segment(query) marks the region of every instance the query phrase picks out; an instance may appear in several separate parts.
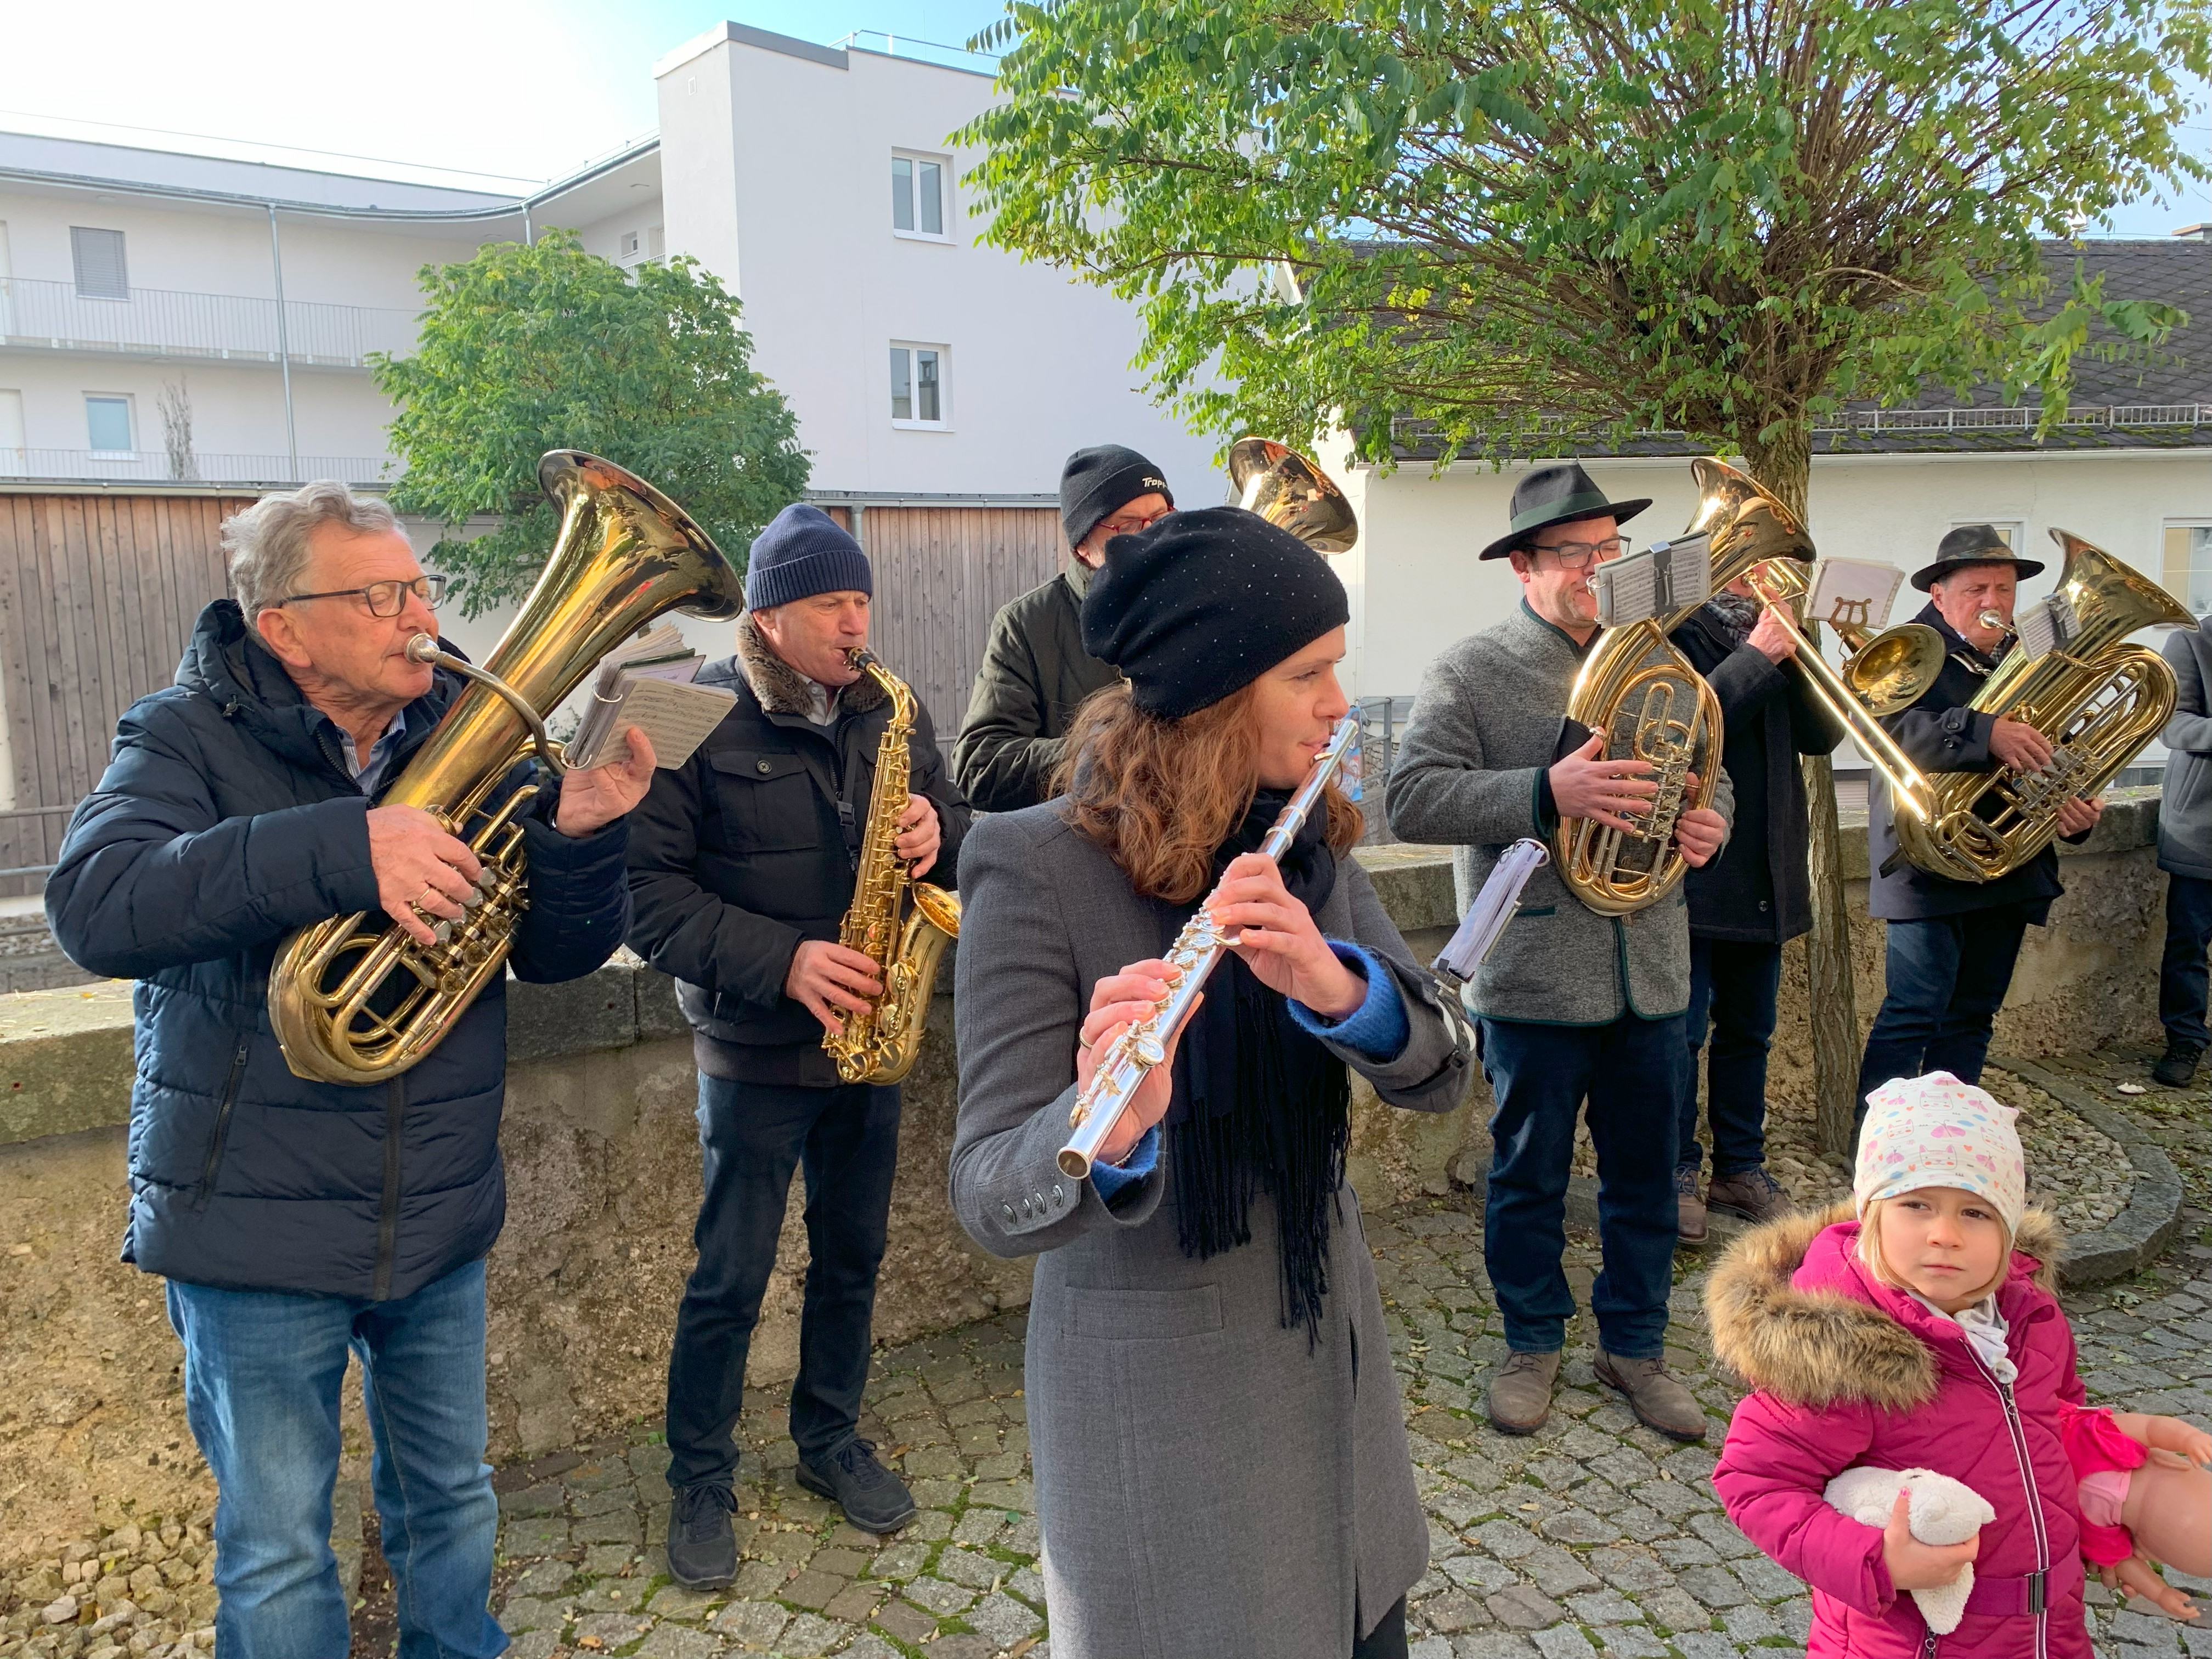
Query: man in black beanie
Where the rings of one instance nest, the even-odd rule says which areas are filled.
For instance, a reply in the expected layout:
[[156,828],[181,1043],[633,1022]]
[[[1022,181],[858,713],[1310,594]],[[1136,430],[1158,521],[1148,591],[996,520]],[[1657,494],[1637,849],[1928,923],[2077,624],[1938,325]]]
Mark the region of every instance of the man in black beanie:
[[[881,1534],[902,1527],[915,1509],[907,1488],[857,1433],[876,1280],[885,1243],[902,1103],[898,1087],[842,1083],[823,1036],[881,994],[883,965],[838,942],[872,805],[875,751],[893,711],[881,684],[854,670],[848,653],[868,642],[872,571],[858,543],[817,507],[792,505],[752,544],[735,656],[702,667],[696,683],[727,687],[738,701],[687,763],[659,772],[629,822],[630,948],[678,981],[678,1003],[693,1029],[704,1194],[694,1235],[699,1257],[680,1304],[669,1368],[666,1424],[672,1504],[666,1548],[672,1575],[690,1589],[726,1585],[738,1571],[732,1521],[737,1426],[751,1336],[773,1267],[794,1169],[805,1167],[809,1257],[790,1416],[799,1484],[836,1501],[854,1527]],[[918,878],[950,890],[969,812],[945,775],[926,708],[917,707],[896,852]]]
[[970,804],[984,811],[1017,811],[1046,799],[1062,752],[1062,738],[1082,701],[1117,678],[1115,670],[1084,650],[1079,612],[1093,572],[1099,568],[1111,538],[1143,530],[1175,509],[1173,498],[1160,469],[1133,449],[1109,445],[1078,451],[1066,464],[1060,486],[1061,520],[1072,557],[1063,573],[1003,606],[994,619],[966,716],[953,750],[953,774]]

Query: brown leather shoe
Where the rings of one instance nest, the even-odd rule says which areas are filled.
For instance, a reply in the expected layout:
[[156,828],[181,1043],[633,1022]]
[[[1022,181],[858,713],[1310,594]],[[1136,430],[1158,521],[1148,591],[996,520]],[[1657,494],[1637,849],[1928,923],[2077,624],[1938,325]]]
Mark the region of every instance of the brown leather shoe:
[[1686,1388],[1668,1373],[1661,1358],[1622,1358],[1599,1350],[1593,1368],[1599,1380],[1623,1393],[1638,1419],[1660,1433],[1679,1441],[1697,1442],[1705,1438],[1706,1421],[1703,1409]]
[[1540,1353],[1512,1350],[1494,1375],[1487,1392],[1486,1411],[1490,1424],[1502,1432],[1516,1435],[1530,1435],[1541,1427],[1548,1417],[1553,1388],[1562,1360],[1559,1351]]
[[1679,1166],[1674,1173],[1678,1206],[1678,1239],[1683,1243],[1696,1243],[1704,1242],[1708,1235],[1707,1203],[1699,1197],[1698,1190],[1698,1170]]
[[1790,1213],[1796,1207],[1787,1193],[1762,1167],[1714,1178],[1709,1182],[1705,1198],[1705,1206],[1735,1214],[1757,1224]]

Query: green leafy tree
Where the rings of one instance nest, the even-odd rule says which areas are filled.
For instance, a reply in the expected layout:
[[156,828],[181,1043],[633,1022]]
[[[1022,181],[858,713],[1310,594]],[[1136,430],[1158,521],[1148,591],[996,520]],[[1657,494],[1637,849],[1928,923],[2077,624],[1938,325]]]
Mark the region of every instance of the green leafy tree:
[[552,546],[557,519],[537,483],[537,463],[547,449],[576,448],[606,456],[656,484],[693,515],[740,569],[751,537],[805,488],[810,467],[790,408],[753,367],[738,301],[691,258],[643,265],[634,273],[584,251],[574,233],[549,229],[533,245],[489,244],[467,262],[425,268],[421,278],[428,301],[414,356],[372,357],[373,375],[400,410],[389,429],[406,470],[392,491],[393,507],[456,527],[473,515],[497,514],[498,527],[480,538],[441,539],[433,556],[455,579],[470,616],[526,592]]
[[[2111,299],[2077,270],[2057,299],[2038,246],[2144,191],[2208,174],[2177,140],[2189,103],[2181,76],[2211,70],[2206,0],[1065,0],[1017,4],[978,44],[1003,48],[999,104],[961,135],[988,149],[975,173],[994,244],[1062,265],[1140,303],[1154,386],[1209,429],[1256,428],[1291,439],[1345,428],[1362,458],[1389,465],[1394,423],[1412,422],[1439,440],[1445,458],[1539,453],[1641,430],[1675,429],[1746,458],[1763,483],[1802,510],[1814,419],[1844,405],[1994,382],[2060,416],[2076,354],[2148,351],[2179,318],[2162,304]],[[1814,1000],[1825,1139],[1846,1133],[1856,1055],[1831,789],[1825,763],[1809,769],[1816,800]]]

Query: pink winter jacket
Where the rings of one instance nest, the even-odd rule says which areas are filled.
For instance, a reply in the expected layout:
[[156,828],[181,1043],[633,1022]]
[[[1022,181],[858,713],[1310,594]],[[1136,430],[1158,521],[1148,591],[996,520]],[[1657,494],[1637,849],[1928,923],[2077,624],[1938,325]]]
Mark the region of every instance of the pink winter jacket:
[[[1966,1659],[2090,1659],[2073,1474],[2057,1430],[2057,1405],[2083,1401],[2069,1327],[2051,1288],[2058,1243],[2055,1224],[2037,1211],[2024,1217],[2008,1279],[1997,1294],[2018,1380],[2006,1389],[1978,1359],[1956,1325],[1875,1279],[1856,1255],[1859,1226],[1844,1206],[1827,1216],[1795,1215],[1747,1233],[1715,1270],[1706,1296],[1715,1353],[1756,1390],[1737,1406],[1713,1481],[1732,1521],[1768,1556],[1812,1586],[1814,1620],[1808,1655]],[[1911,1595],[1893,1589],[1882,1556],[1882,1534],[1831,1509],[1822,1493],[1836,1474],[1856,1466],[1928,1468],[1960,1480],[1994,1505],[1997,1518],[1981,1530],[1973,1595],[1958,1630],[1940,1638],[1929,1632]]]

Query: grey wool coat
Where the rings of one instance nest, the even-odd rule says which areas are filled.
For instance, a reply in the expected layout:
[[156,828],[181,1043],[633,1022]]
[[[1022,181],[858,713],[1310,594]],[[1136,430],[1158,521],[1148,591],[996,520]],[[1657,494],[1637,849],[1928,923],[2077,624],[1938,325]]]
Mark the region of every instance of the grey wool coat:
[[2206,617],[2193,630],[2178,629],[2168,635],[2160,650],[2175,674],[2179,687],[2176,710],[2161,735],[2170,751],[2159,819],[2158,865],[2167,872],[2200,878],[2212,878],[2212,617]]
[[[1073,1098],[1077,1034],[1096,981],[1162,952],[1160,911],[1053,803],[977,820],[963,850],[963,925],[957,968],[960,1103],[951,1170],[951,1201],[970,1237],[999,1256],[1039,1255],[1029,1317],[1026,1397],[1055,1659],[1345,1659],[1356,1621],[1370,1628],[1426,1571],[1428,1547],[1371,1261],[1352,1188],[1340,1188],[1319,1340],[1280,1324],[1276,1219],[1264,1195],[1252,1203],[1250,1243],[1200,1261],[1182,1253],[1163,1148],[1155,1170],[1108,1208],[1090,1181],[1071,1180],[1055,1166]],[[1448,996],[1413,963],[1361,867],[1347,857],[1316,920],[1325,936],[1358,942],[1386,961],[1404,994],[1411,1036],[1399,1058],[1380,1065],[1335,1049],[1395,1106],[1439,1112],[1456,1105],[1467,1085],[1472,1036]]]
[[[1440,653],[1425,674],[1385,790],[1391,830],[1407,842],[1453,845],[1457,908],[1463,914],[1508,844],[1522,837],[1547,841],[1556,824],[1543,779],[1556,758],[1565,710],[1584,653],[1564,631],[1536,617],[1523,602],[1504,621]],[[1547,863],[1527,883],[1522,907],[1467,990],[1467,1006],[1485,1018],[1561,1025],[1602,1025],[1628,1014],[1652,1019],[1682,1013],[1690,996],[1688,910],[1682,884],[1658,903],[1626,916],[1602,916],[1581,903]],[[1723,769],[1712,803],[1724,817],[1733,818],[1734,791]]]

